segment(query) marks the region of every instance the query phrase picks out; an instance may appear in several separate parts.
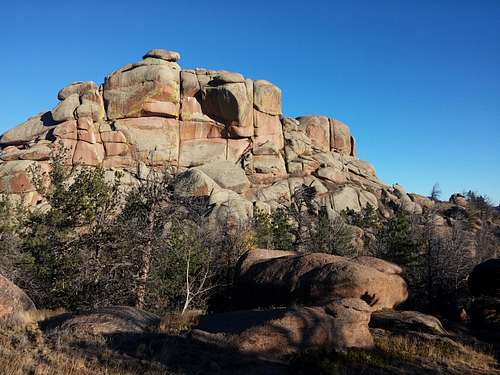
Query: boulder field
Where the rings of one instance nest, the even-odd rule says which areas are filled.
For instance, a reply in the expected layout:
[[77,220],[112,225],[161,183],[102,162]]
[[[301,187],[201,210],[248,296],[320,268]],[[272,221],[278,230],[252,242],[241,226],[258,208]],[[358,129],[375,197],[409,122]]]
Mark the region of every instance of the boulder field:
[[282,112],[282,92],[277,86],[266,80],[251,80],[238,73],[197,68],[183,70],[179,65],[180,53],[156,49],[146,52],[142,60],[125,66],[109,74],[101,85],[91,81],[70,83],[56,94],[59,102],[53,109],[30,117],[27,121],[5,132],[0,138],[0,193],[29,205],[40,203],[42,199],[36,191],[29,172],[33,167],[46,172],[50,167],[49,159],[55,148],[64,147],[66,165],[75,168],[82,166],[102,166],[111,180],[116,170],[122,171],[121,184],[131,185],[147,177],[150,170],[164,170],[167,166],[178,175],[178,189],[182,194],[208,197],[216,209],[211,213],[219,220],[245,220],[252,216],[256,208],[267,211],[290,201],[295,189],[303,184],[314,186],[317,192],[316,199],[332,215],[347,208],[357,211],[369,204],[379,209],[382,215],[388,216],[396,206],[417,213],[433,201],[414,194],[407,194],[401,186],[388,187],[378,179],[371,164],[356,158],[356,142],[347,125],[337,119],[316,115],[302,116],[295,118],[285,117]]

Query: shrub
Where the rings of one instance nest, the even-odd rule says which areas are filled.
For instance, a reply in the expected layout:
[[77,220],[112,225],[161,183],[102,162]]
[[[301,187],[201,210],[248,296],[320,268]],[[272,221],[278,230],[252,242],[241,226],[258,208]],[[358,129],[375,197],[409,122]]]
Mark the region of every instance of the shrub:
[[320,252],[343,256],[354,256],[355,250],[352,244],[353,236],[352,229],[347,225],[343,216],[338,216],[331,218],[328,215],[326,208],[324,206],[320,208],[312,230],[312,238],[309,247],[309,251]]

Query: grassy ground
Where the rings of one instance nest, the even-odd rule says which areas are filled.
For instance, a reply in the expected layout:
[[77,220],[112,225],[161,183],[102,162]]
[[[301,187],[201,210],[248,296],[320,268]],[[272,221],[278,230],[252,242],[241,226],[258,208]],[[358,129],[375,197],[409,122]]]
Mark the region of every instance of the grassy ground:
[[395,334],[382,330],[372,330],[377,348],[373,350],[352,349],[342,353],[335,353],[325,349],[313,350],[294,356],[289,370],[291,374],[317,374],[321,375],[352,374],[458,374],[500,374],[497,361],[492,353],[492,348],[488,346],[474,347],[457,342],[449,338],[414,332],[410,332],[406,334]]
[[28,374],[39,375],[94,375],[98,374],[115,375],[135,375],[139,374],[152,375],[164,375],[175,374],[155,364],[132,360],[117,361],[113,360],[105,361],[94,356],[78,355],[68,347],[62,347],[65,343],[51,343],[43,335],[38,325],[38,321],[45,319],[59,312],[50,312],[38,311],[36,312],[22,315],[11,321],[3,322],[0,326],[0,373],[4,375],[24,375]]
[[172,315],[164,318],[156,332],[138,335],[119,335],[110,337],[62,335],[51,336],[42,334],[38,322],[58,312],[41,312],[26,314],[13,321],[0,324],[0,373],[6,375],[89,375],[104,374],[108,375],[239,374],[316,374],[320,375],[351,374],[500,374],[494,356],[490,354],[491,348],[465,345],[449,338],[419,333],[392,333],[382,330],[373,330],[376,346],[375,350],[349,350],[343,353],[335,353],[325,349],[313,350],[294,356],[289,364],[268,362],[254,357],[247,357],[190,341],[180,333],[197,321],[197,313],[181,318]]

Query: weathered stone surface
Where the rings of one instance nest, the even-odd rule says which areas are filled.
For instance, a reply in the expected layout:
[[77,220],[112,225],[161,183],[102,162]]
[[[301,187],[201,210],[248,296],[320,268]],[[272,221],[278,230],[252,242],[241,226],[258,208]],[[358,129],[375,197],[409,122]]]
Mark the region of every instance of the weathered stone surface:
[[273,177],[277,177],[286,178],[287,174],[286,168],[284,160],[280,154],[276,155],[254,155],[252,159],[254,172],[269,175]]
[[85,141],[78,141],[76,145],[75,150],[73,156],[73,165],[77,165],[96,166],[100,165],[103,161],[105,156],[105,151],[103,145],[96,143],[92,144]]
[[180,143],[179,165],[183,167],[189,167],[202,165],[211,162],[219,160],[225,160],[227,151],[227,140],[219,138],[209,138],[205,139],[199,139],[185,140]]
[[143,118],[123,119],[115,121],[114,125],[116,129],[120,131],[124,134],[131,149],[132,155],[138,160],[143,161],[147,164],[176,164],[179,157],[179,121],[172,119],[168,119],[157,117],[147,117]]
[[52,151],[50,147],[46,144],[36,144],[32,146],[24,149],[19,149],[13,146],[8,147],[2,150],[0,154],[0,160],[7,161],[20,160],[28,160],[43,161],[49,159]]
[[175,62],[179,60],[180,60],[180,55],[178,52],[165,50],[163,49],[153,49],[149,51],[143,56],[143,60],[149,57],[154,58],[161,59],[167,61]]
[[41,113],[30,118],[25,122],[3,133],[0,139],[0,144],[22,144],[34,140],[38,137],[43,135],[51,129],[55,127],[55,125],[49,112],[45,113]]
[[332,141],[331,142],[331,149],[342,154],[353,156],[355,156],[353,146],[353,142],[351,142],[351,138],[349,128],[345,124],[338,120],[330,119],[330,132]]
[[103,145],[104,145],[105,153],[107,157],[118,156],[125,156],[129,155],[130,157],[130,150],[128,145],[124,143],[104,142]]
[[239,162],[245,155],[251,152],[252,147],[252,143],[250,139],[245,138],[243,139],[228,139],[227,146],[227,160],[235,162]]
[[58,104],[51,112],[53,120],[57,122],[62,122],[74,119],[75,111],[80,104],[79,94],[74,94],[69,96]]
[[481,263],[474,268],[468,278],[468,284],[471,294],[475,296],[488,296],[500,298],[500,258],[493,258]]
[[210,196],[215,191],[219,189],[219,187],[216,182],[211,179],[210,177],[200,170],[196,168],[192,168],[181,173],[176,176],[172,184],[175,194],[185,197]]
[[[154,114],[169,117],[178,117],[178,105],[180,102],[180,69],[176,63],[160,60],[151,64],[141,63],[125,66],[106,77],[104,85],[104,100],[108,119],[117,119],[129,117],[137,117]],[[171,105],[161,103],[171,103]],[[151,114],[151,109],[155,111]]]
[[[93,82],[75,82],[61,89],[58,95],[60,103],[53,111],[35,116],[17,128],[6,132],[0,139],[0,163],[27,160],[46,161],[51,151],[62,145],[66,150],[65,163],[69,165],[101,165],[106,169],[116,169],[135,176],[139,165],[156,168],[167,165],[180,171],[210,163],[224,161],[221,165],[237,165],[240,184],[228,179],[230,169],[217,172],[228,181],[213,177],[219,182],[221,190],[233,189],[241,195],[225,198],[234,202],[240,212],[250,211],[248,202],[275,209],[282,204],[290,204],[290,196],[294,188],[303,184],[313,184],[317,191],[318,202],[326,205],[330,216],[349,207],[357,211],[369,204],[376,206],[386,218],[394,213],[396,205],[402,205],[407,212],[421,212],[423,204],[411,195],[398,196],[396,192],[384,186],[376,177],[374,168],[368,163],[355,159],[355,144],[348,127],[340,121],[317,115],[303,116],[296,119],[281,117],[281,90],[268,81],[247,79],[239,73],[208,69],[181,70],[178,64],[179,53],[156,49],[147,52],[141,61],[125,66],[107,76],[102,87]],[[30,190],[24,174],[17,170],[14,176],[3,175],[2,182],[8,192]],[[219,198],[226,193],[217,193],[218,204],[223,206]]]
[[183,97],[181,100],[181,105],[180,116],[181,120],[186,121],[204,121],[215,122],[211,118],[204,114],[202,109],[201,104],[195,97]]
[[213,119],[217,121],[233,127],[252,128],[253,124],[252,113],[252,99],[248,95],[245,83],[228,83],[215,86],[210,86],[202,87],[202,101],[201,103],[203,112]]
[[335,184],[343,184],[347,182],[347,179],[345,173],[344,173],[339,170],[332,167],[323,167],[325,168],[318,169],[316,173],[318,177],[319,177]]
[[271,186],[262,188],[257,191],[256,195],[258,200],[265,202],[270,202],[285,203],[289,202],[291,198],[290,193],[288,182],[286,181],[279,181],[272,184]]
[[75,120],[71,120],[60,124],[53,130],[53,135],[56,137],[63,139],[71,139],[76,140],[78,139],[77,128],[77,123]]
[[156,315],[136,308],[125,306],[112,306],[95,309],[97,310],[78,313],[67,313],[45,321],[42,325],[42,329],[46,332],[54,334],[89,335],[106,335],[124,333],[143,333],[159,324],[160,319]]
[[254,133],[255,137],[254,140],[256,145],[260,145],[264,144],[268,142],[273,142],[280,150],[284,145],[284,141],[281,123],[279,117],[263,113],[257,110],[253,110],[254,118]]
[[61,89],[57,95],[59,100],[62,101],[66,99],[70,96],[75,94],[79,96],[83,95],[84,93],[96,91],[99,89],[96,83],[92,81],[86,81],[84,82],[74,82],[68,85]]
[[192,71],[183,70],[180,75],[181,79],[181,93],[183,97],[193,97],[200,92],[200,84],[197,77],[196,72]]
[[378,200],[376,196],[370,192],[368,191],[360,191],[358,192],[360,207],[363,208],[368,207],[366,206],[371,205],[372,208],[377,209],[378,207]]
[[4,319],[15,318],[16,314],[37,309],[32,301],[26,294],[26,293],[9,280],[0,274],[0,321]]
[[310,138],[312,144],[320,150],[326,152],[330,150],[330,126],[329,119],[324,116],[304,116],[296,118],[300,124],[305,130],[306,135]]
[[224,125],[213,122],[186,121],[181,121],[180,124],[180,141],[199,139],[216,138],[222,138],[224,130]]
[[[405,301],[408,295],[406,283],[398,274],[382,272],[379,268],[374,268],[347,258],[319,253],[282,256],[270,259],[266,253],[273,251],[267,250],[255,250],[257,254],[245,253],[239,261],[236,272],[237,282],[247,296],[253,295],[256,298],[248,299],[247,303],[255,305],[262,305],[298,302],[310,305],[324,305],[338,298],[359,298],[364,300],[375,310],[386,308],[392,308]],[[247,260],[250,255],[252,261]],[[262,259],[258,258],[261,253]]]
[[281,91],[278,87],[267,81],[263,80],[257,80],[253,82],[253,90],[254,104],[255,108],[262,112],[267,113],[273,115],[279,115],[282,113],[281,104]]
[[245,82],[245,78],[239,73],[223,71],[220,71],[215,74],[214,74],[212,79],[217,83],[243,83]]
[[332,194],[332,199],[335,211],[340,213],[345,210],[350,209],[356,211],[360,211],[361,209],[359,202],[357,191],[353,188],[349,186],[346,186],[337,192]]
[[238,193],[242,193],[250,187],[250,182],[245,174],[244,170],[238,165],[231,161],[220,160],[205,164],[197,168],[214,180],[217,184],[223,188],[232,190]]
[[100,135],[102,142],[123,143],[127,143],[127,141],[125,135],[120,131],[107,131],[105,132],[101,132]]
[[383,310],[372,312],[370,323],[370,327],[376,328],[380,328],[392,331],[396,330],[406,332],[410,331],[423,332],[433,334],[447,334],[438,318],[415,311],[398,311],[385,309]]
[[13,160],[15,161],[10,161],[0,164],[0,191],[7,193],[22,193],[36,190],[31,180],[30,170],[34,169],[38,163],[27,160]]
[[229,195],[227,190],[221,190],[213,193],[210,198],[210,204],[216,204],[210,216],[212,223],[217,225],[221,223],[226,223],[230,225],[242,225],[248,222],[253,217],[253,206],[252,202],[242,198],[229,189]]
[[93,121],[97,122],[105,119],[106,115],[103,98],[99,90],[95,89],[95,90],[84,92],[80,97],[81,104],[77,108],[75,114],[77,119],[79,118],[88,117],[93,119]]
[[368,323],[370,315],[370,308],[363,301],[354,299],[340,299],[324,307],[304,307],[292,309],[276,309],[264,311],[242,311],[229,313],[210,315],[202,317],[196,329],[192,331],[191,337],[202,342],[214,344],[222,344],[218,338],[222,335],[226,336],[226,343],[242,353],[263,355],[269,357],[280,357],[308,349],[326,346],[340,350],[353,347],[364,348],[371,348],[374,344],[373,339],[368,329]]

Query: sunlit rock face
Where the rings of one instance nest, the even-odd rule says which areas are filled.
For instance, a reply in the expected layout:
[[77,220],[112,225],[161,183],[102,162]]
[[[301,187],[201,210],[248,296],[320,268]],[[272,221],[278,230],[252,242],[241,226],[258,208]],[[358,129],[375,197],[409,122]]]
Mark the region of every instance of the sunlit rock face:
[[348,126],[336,119],[315,115],[287,118],[282,114],[282,91],[269,81],[248,79],[239,73],[201,69],[182,70],[178,63],[181,54],[171,51],[155,49],[147,52],[141,61],[126,65],[108,75],[100,85],[94,82],[74,82],[61,89],[57,95],[59,102],[52,110],[32,116],[25,122],[5,132],[0,138],[0,193],[33,206],[40,200],[28,173],[33,167],[48,171],[51,152],[57,147],[64,146],[68,167],[101,166],[106,170],[120,170],[128,185],[145,176],[145,170],[169,168],[177,173],[197,168],[196,183],[211,185],[210,189],[182,188],[186,191],[209,195],[220,210],[216,211],[221,219],[241,220],[252,216],[255,207],[273,208],[290,202],[296,188],[303,184],[316,187],[316,200],[333,215],[347,208],[357,211],[368,204],[379,208],[385,216],[391,205],[406,205],[408,210],[417,211],[421,208],[415,198],[396,188],[385,186],[376,176],[374,168],[367,162],[356,159],[356,144]]

